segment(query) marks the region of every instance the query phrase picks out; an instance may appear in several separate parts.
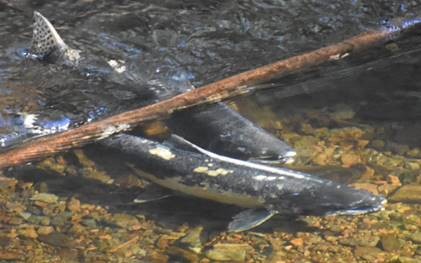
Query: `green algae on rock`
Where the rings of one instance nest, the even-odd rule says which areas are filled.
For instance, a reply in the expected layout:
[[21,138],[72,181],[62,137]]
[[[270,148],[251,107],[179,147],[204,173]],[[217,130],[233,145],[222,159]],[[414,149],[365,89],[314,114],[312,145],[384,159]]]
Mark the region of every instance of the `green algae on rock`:
[[390,197],[390,201],[397,202],[417,203],[421,203],[421,185],[405,185],[400,188]]

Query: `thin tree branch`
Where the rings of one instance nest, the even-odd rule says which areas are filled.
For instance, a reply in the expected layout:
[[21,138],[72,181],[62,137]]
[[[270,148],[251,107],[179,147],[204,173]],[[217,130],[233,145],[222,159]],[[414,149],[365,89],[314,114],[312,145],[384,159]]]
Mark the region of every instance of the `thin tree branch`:
[[404,30],[413,28],[419,24],[420,20],[401,20],[390,26],[376,31],[364,33],[335,44],[283,60],[229,77],[151,105],[119,114],[58,134],[32,140],[18,147],[0,154],[0,169],[20,165],[49,156],[99,140],[104,139],[119,132],[126,131],[143,122],[150,120],[163,118],[175,111],[201,104],[215,102],[249,92],[256,89],[253,85],[269,80],[273,78],[296,72],[309,67],[319,65],[325,62],[339,59],[359,51],[387,41],[395,37]]

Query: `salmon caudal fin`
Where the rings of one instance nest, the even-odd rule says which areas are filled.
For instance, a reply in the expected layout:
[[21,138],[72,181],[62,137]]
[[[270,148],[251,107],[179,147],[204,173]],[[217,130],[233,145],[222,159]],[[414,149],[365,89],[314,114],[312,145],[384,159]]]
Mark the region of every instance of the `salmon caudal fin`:
[[62,58],[67,62],[71,64],[77,63],[80,57],[78,50],[71,49],[67,46],[48,19],[36,11],[34,13],[33,36],[30,51],[31,55],[39,59]]
[[49,56],[52,52],[64,50],[68,48],[67,46],[57,32],[50,22],[42,15],[39,12],[35,11],[34,14],[33,35],[31,47],[31,53],[38,56],[42,58]]

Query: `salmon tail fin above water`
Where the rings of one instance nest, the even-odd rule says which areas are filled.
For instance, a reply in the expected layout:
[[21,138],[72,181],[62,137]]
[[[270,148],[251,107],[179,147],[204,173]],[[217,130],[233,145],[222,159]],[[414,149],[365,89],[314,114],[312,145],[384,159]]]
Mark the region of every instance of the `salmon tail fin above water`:
[[50,22],[42,15],[39,12],[35,11],[34,14],[33,35],[31,47],[31,53],[40,57],[44,58],[48,56],[52,53],[56,51],[65,51],[68,47],[64,42]]
[[62,58],[67,63],[74,64],[78,62],[80,58],[79,51],[69,48],[57,32],[53,26],[48,19],[46,19],[43,15],[36,11],[34,12],[33,36],[30,51],[31,55],[36,58],[41,59],[55,59]]

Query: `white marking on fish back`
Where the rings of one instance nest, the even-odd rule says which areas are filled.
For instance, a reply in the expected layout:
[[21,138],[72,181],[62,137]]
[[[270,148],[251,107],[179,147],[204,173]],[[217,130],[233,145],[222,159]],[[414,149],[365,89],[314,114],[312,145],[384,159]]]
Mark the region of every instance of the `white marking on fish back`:
[[268,172],[282,176],[290,177],[298,179],[315,181],[318,182],[322,182],[322,180],[308,175],[300,172],[287,169],[280,169],[276,167],[268,166],[260,164],[236,159],[216,154],[212,152],[206,150],[188,141],[181,137],[174,135],[174,137],[178,139],[192,147],[202,153],[210,157],[224,162],[231,163],[236,165],[250,168],[262,171]]
[[149,153],[153,155],[157,156],[165,160],[170,160],[176,157],[175,156],[168,148],[161,147],[163,146],[159,146],[157,147],[149,150]]
[[120,74],[126,71],[125,61],[123,60],[109,60],[107,63],[118,73]]

